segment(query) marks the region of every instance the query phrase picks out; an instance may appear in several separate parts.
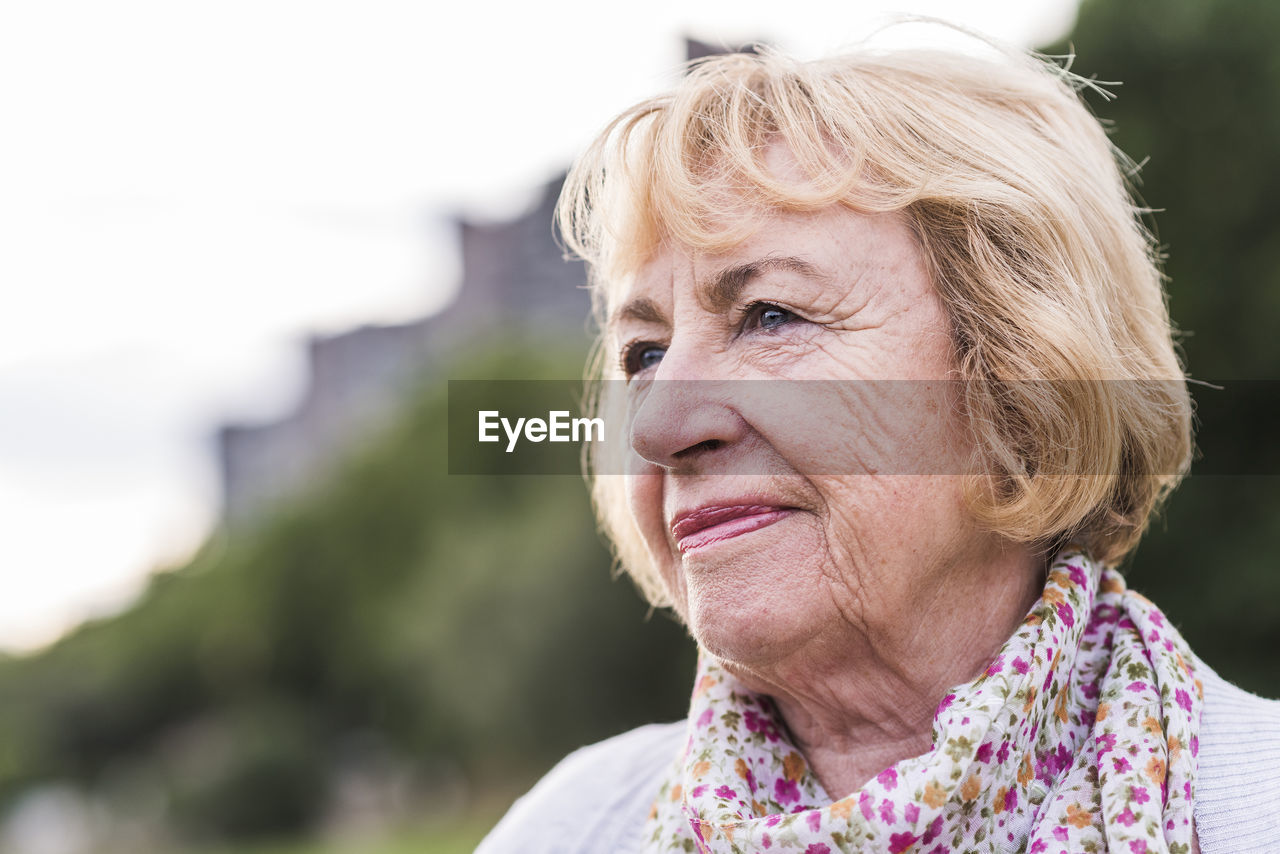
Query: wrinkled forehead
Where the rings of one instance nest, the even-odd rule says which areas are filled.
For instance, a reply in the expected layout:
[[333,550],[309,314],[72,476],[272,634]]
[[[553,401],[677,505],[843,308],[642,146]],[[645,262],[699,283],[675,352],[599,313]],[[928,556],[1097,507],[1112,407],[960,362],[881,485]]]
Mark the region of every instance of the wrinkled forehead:
[[811,211],[772,209],[759,211],[750,234],[742,240],[723,249],[703,250],[670,241],[657,245],[635,271],[613,283],[604,330],[611,335],[620,327],[637,324],[666,325],[676,302],[695,304],[711,314],[726,314],[760,284],[782,299],[789,295],[816,310],[847,300],[855,288],[930,279],[923,250],[907,217],[900,213],[865,212],[839,203]]
[[745,287],[754,280],[770,274],[785,273],[804,278],[816,283],[828,284],[836,280],[832,273],[806,257],[806,253],[788,255],[775,252],[733,252],[695,255],[686,250],[675,249],[660,252],[640,269],[626,284],[608,315],[606,330],[611,333],[628,323],[662,324],[666,322],[666,295],[677,289],[685,290],[709,312],[722,313],[737,302]]
[[[780,210],[762,206],[747,207],[734,200],[724,206],[725,216],[700,223],[700,232],[690,235],[687,228],[678,234],[675,229],[681,225],[659,221],[647,240],[636,239],[644,232],[638,229],[630,240],[617,246],[612,269],[599,278],[605,333],[612,333],[623,320],[654,321],[656,312],[650,307],[665,300],[676,286],[692,288],[697,284],[717,301],[762,266],[756,263],[748,273],[750,247],[767,242],[777,246],[778,240],[769,241],[770,224],[777,221]],[[712,241],[706,239],[707,233],[716,234],[719,239]]]
[[[789,146],[775,137],[754,154],[754,170],[744,169],[741,159],[720,154],[703,161],[696,170],[685,170],[677,181],[658,170],[617,183],[609,203],[610,241],[597,272],[598,306],[606,325],[655,264],[674,258],[695,259],[699,266],[712,266],[746,246],[768,242],[769,233],[779,222],[798,215],[811,214],[836,208],[868,215],[900,212],[904,205],[899,200],[889,203],[873,189],[879,182],[873,168],[864,160],[856,165],[844,164],[855,171],[836,179],[830,171],[815,178],[816,165],[802,163]],[[833,156],[823,164],[829,171],[838,158]]]
[[[703,261],[730,253],[764,229],[780,208],[763,203],[744,192],[734,192],[723,182],[709,182],[698,191],[698,206],[679,204],[670,188],[653,187],[615,200],[620,209],[614,216],[617,221],[597,273],[597,287],[601,289],[606,318],[646,279],[651,279],[662,266],[670,267],[678,259]],[[660,200],[656,196],[667,196],[669,200]]]

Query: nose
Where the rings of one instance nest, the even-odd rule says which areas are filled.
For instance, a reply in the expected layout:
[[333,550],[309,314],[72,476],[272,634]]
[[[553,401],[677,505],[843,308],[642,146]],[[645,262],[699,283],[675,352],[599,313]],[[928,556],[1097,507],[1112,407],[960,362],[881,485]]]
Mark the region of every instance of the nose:
[[705,366],[709,363],[695,354],[680,354],[672,348],[665,355],[653,379],[637,392],[631,408],[630,442],[633,449],[649,463],[671,470],[692,470],[714,453],[723,455],[741,441],[748,429],[740,413],[733,404],[732,381],[717,378]]

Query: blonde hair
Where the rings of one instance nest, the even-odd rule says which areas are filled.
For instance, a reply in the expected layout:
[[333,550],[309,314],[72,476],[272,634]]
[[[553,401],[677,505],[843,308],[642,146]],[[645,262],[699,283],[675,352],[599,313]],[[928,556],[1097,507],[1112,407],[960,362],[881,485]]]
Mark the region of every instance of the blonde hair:
[[[1191,451],[1191,409],[1172,335],[1155,247],[1126,184],[1135,167],[1116,149],[1078,95],[1085,82],[1051,63],[1024,54],[991,59],[935,50],[863,51],[805,63],[771,51],[715,57],[696,64],[673,91],[637,104],[614,119],[572,169],[559,203],[558,220],[568,246],[591,264],[597,312],[603,320],[651,252],[665,240],[700,252],[728,249],[752,234],[768,210],[810,211],[838,203],[863,212],[896,212],[912,226],[951,325],[956,375],[963,383],[962,407],[982,463],[965,485],[975,523],[1015,540],[1048,548],[1074,540],[1100,560],[1116,563],[1135,547],[1155,509],[1186,471]],[[596,474],[591,481],[597,513],[622,565],[654,604],[669,604],[626,506],[621,478]],[[801,183],[781,177],[764,162],[767,148],[784,144],[806,177]],[[607,360],[597,359],[596,377],[614,377]]]

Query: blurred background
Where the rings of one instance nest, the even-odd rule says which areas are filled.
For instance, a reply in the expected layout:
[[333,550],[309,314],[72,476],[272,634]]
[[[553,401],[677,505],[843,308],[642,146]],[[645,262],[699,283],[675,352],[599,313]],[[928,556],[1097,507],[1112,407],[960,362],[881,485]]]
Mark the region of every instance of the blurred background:
[[[1142,193],[1169,256],[1171,307],[1194,376],[1227,384],[1280,378],[1280,165],[1280,6],[1253,0],[980,0],[903,4],[654,3],[615,10],[588,3],[452,6],[390,2],[51,3],[0,9],[0,294],[0,853],[228,851],[305,854],[469,851],[514,798],[570,749],[646,722],[682,717],[692,671],[692,647],[668,616],[649,613],[626,580],[614,580],[578,477],[449,477],[445,457],[446,379],[577,378],[590,336],[582,265],[564,261],[551,235],[551,209],[565,166],[616,110],[675,81],[684,58],[762,40],[805,57],[859,40],[894,11],[936,15],[1049,54],[1076,53],[1075,72],[1124,84],[1090,103],[1142,168]],[[1260,694],[1280,696],[1280,586],[1272,539],[1280,529],[1280,482],[1272,475],[1195,475],[1181,488],[1129,567],[1131,582],[1164,607],[1202,657],[1225,676]],[[1248,451],[1270,445],[1277,410],[1256,395],[1218,406],[1209,447]],[[883,40],[948,41],[933,29],[909,25]]]

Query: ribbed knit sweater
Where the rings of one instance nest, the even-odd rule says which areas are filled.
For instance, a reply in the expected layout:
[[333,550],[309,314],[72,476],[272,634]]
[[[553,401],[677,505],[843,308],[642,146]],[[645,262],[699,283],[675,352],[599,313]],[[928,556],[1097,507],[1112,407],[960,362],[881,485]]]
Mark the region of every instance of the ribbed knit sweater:
[[[646,726],[578,750],[562,761],[514,806],[477,849],[477,854],[552,854],[632,854],[639,852],[648,810],[686,735],[685,722]],[[1229,684],[1201,662],[1197,669],[1205,688],[1194,815],[1201,854],[1280,854],[1280,702],[1262,699]]]

